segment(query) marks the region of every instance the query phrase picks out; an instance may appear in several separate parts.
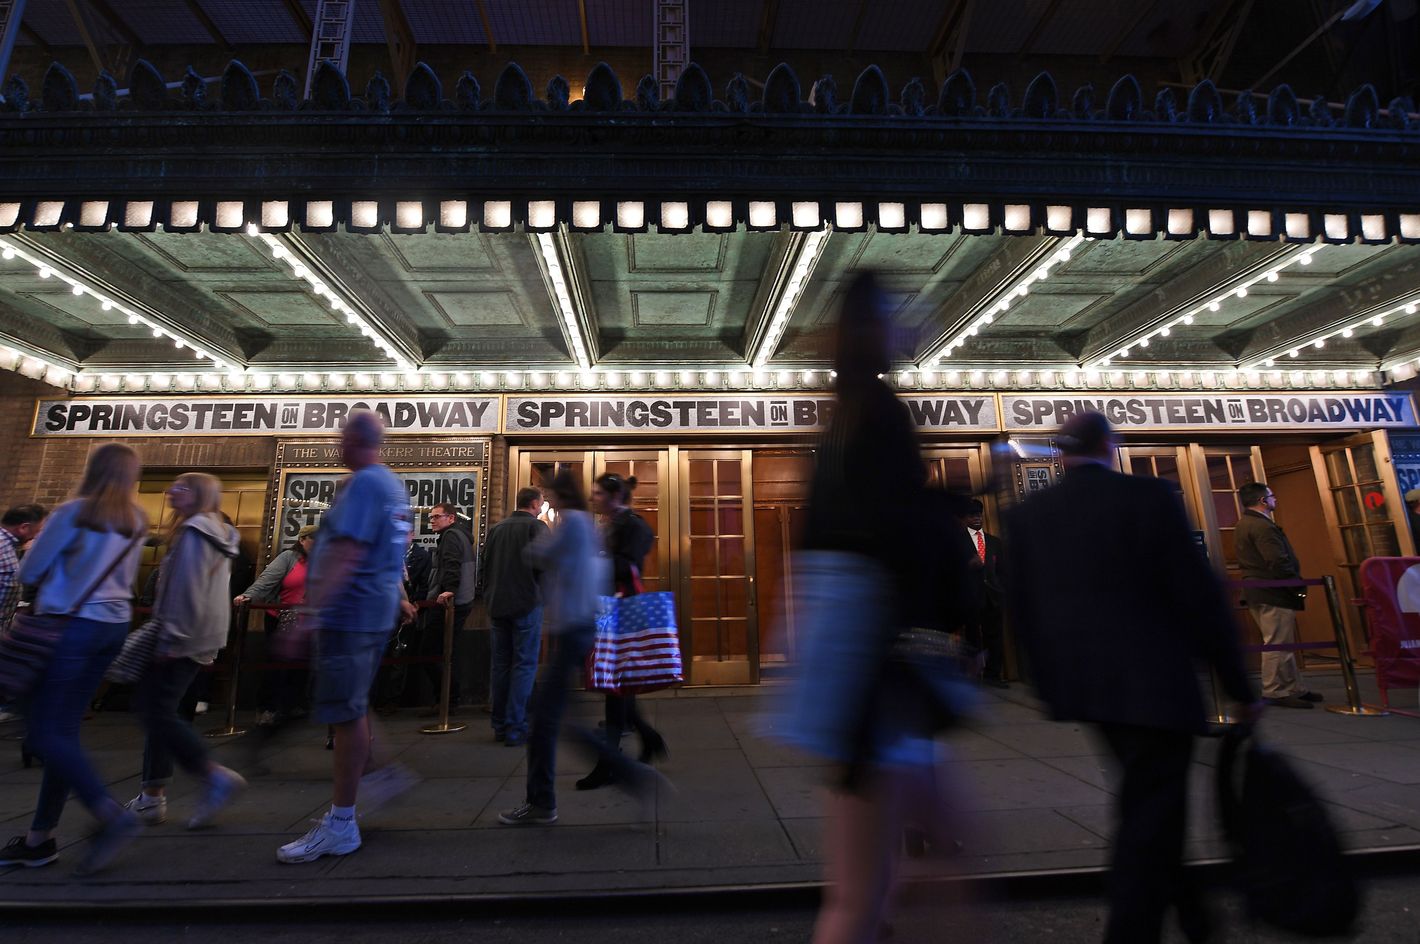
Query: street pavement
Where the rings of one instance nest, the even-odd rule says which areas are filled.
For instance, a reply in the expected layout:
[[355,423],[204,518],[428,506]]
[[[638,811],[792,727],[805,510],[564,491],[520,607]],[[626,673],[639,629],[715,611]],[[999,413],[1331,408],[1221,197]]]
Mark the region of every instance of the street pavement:
[[[384,722],[385,740],[424,781],[395,805],[361,816],[365,847],[353,855],[302,865],[277,864],[275,848],[302,833],[329,805],[330,753],[323,749],[325,727],[299,724],[265,744],[248,737],[213,742],[218,760],[244,770],[252,785],[212,829],[191,833],[181,826],[195,803],[195,785],[180,773],[171,793],[168,824],[151,828],[105,873],[80,881],[70,876],[90,821],[74,802],[61,825],[61,860],[50,867],[0,873],[0,909],[133,903],[189,909],[212,903],[247,904],[384,900],[558,898],[814,885],[821,880],[823,799],[834,770],[765,737],[766,703],[775,689],[683,689],[642,699],[643,712],[664,732],[672,753],[661,768],[672,784],[643,803],[612,788],[580,793],[572,785],[589,764],[566,748],[558,774],[561,822],[553,827],[501,827],[495,817],[523,799],[524,752],[494,743],[485,713],[463,712],[468,731],[435,736],[418,733],[425,721],[406,712]],[[1098,870],[1105,865],[1111,824],[1112,770],[1100,744],[1079,725],[1049,722],[1021,685],[1004,692],[987,691],[983,713],[946,739],[942,747],[958,789],[953,830],[963,847],[947,864],[954,875],[1010,876]],[[1261,734],[1288,754],[1326,800],[1348,849],[1380,851],[1420,846],[1420,718],[1352,718],[1326,712],[1271,709]],[[137,794],[142,738],[131,715],[102,713],[85,725],[84,739],[120,801]],[[24,832],[41,771],[22,768],[15,741],[0,742],[0,839]],[[1213,809],[1211,762],[1217,743],[1204,740],[1197,755],[1187,854],[1194,861],[1224,856]],[[600,715],[600,697],[580,696],[573,712],[588,725]],[[1334,704],[1341,699],[1339,677],[1315,674],[1310,679]],[[928,863],[919,859],[908,872],[923,875]]]

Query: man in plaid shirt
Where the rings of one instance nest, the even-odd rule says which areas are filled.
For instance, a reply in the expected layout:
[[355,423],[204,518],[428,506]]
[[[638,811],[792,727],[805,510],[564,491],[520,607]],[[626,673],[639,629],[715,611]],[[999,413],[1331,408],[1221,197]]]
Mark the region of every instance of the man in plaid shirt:
[[19,560],[19,550],[39,533],[47,513],[46,509],[36,504],[26,504],[13,507],[6,511],[0,521],[0,633],[7,631],[20,598],[21,587],[18,580]]

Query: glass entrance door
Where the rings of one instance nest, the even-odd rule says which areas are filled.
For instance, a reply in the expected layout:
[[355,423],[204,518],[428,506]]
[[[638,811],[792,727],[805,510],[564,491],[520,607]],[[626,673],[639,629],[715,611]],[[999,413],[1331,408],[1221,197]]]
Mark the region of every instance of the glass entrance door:
[[755,570],[754,523],[751,497],[752,453],[748,450],[680,450],[679,477],[681,528],[679,578],[683,645],[689,684],[747,684],[759,682],[759,642]]

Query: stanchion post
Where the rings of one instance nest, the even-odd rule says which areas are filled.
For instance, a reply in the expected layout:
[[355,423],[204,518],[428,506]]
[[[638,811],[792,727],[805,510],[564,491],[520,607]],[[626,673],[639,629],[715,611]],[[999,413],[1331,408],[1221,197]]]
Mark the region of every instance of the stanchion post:
[[1208,719],[1209,723],[1222,726],[1231,726],[1237,723],[1236,719],[1227,713],[1223,699],[1220,692],[1221,686],[1215,669],[1210,667],[1209,671],[1213,706],[1212,716]]
[[238,736],[246,733],[246,729],[236,726],[236,715],[238,692],[245,639],[250,616],[250,609],[244,604],[238,608],[235,634],[230,646],[232,661],[232,669],[226,721],[223,727],[210,729],[204,732],[204,736],[210,738],[222,738]]
[[438,724],[423,726],[419,733],[428,734],[441,734],[458,732],[466,729],[467,724],[450,724],[450,708],[454,636],[456,629],[454,625],[454,608],[451,601],[443,605],[444,613],[444,625],[443,656],[440,691],[440,711]]
[[1334,713],[1355,716],[1387,716],[1387,711],[1362,704],[1353,661],[1345,629],[1334,576],[1325,574],[1323,581],[1335,637],[1347,698],[1347,705],[1328,705],[1327,710]]

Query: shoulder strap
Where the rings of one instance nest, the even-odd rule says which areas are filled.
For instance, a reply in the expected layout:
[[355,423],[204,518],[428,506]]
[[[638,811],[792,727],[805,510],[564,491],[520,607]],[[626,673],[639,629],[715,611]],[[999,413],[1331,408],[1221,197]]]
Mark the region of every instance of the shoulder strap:
[[70,616],[77,612],[129,554],[143,540],[144,536],[141,532],[136,534],[117,556],[113,559],[96,580],[92,582],[67,610],[59,615]]

